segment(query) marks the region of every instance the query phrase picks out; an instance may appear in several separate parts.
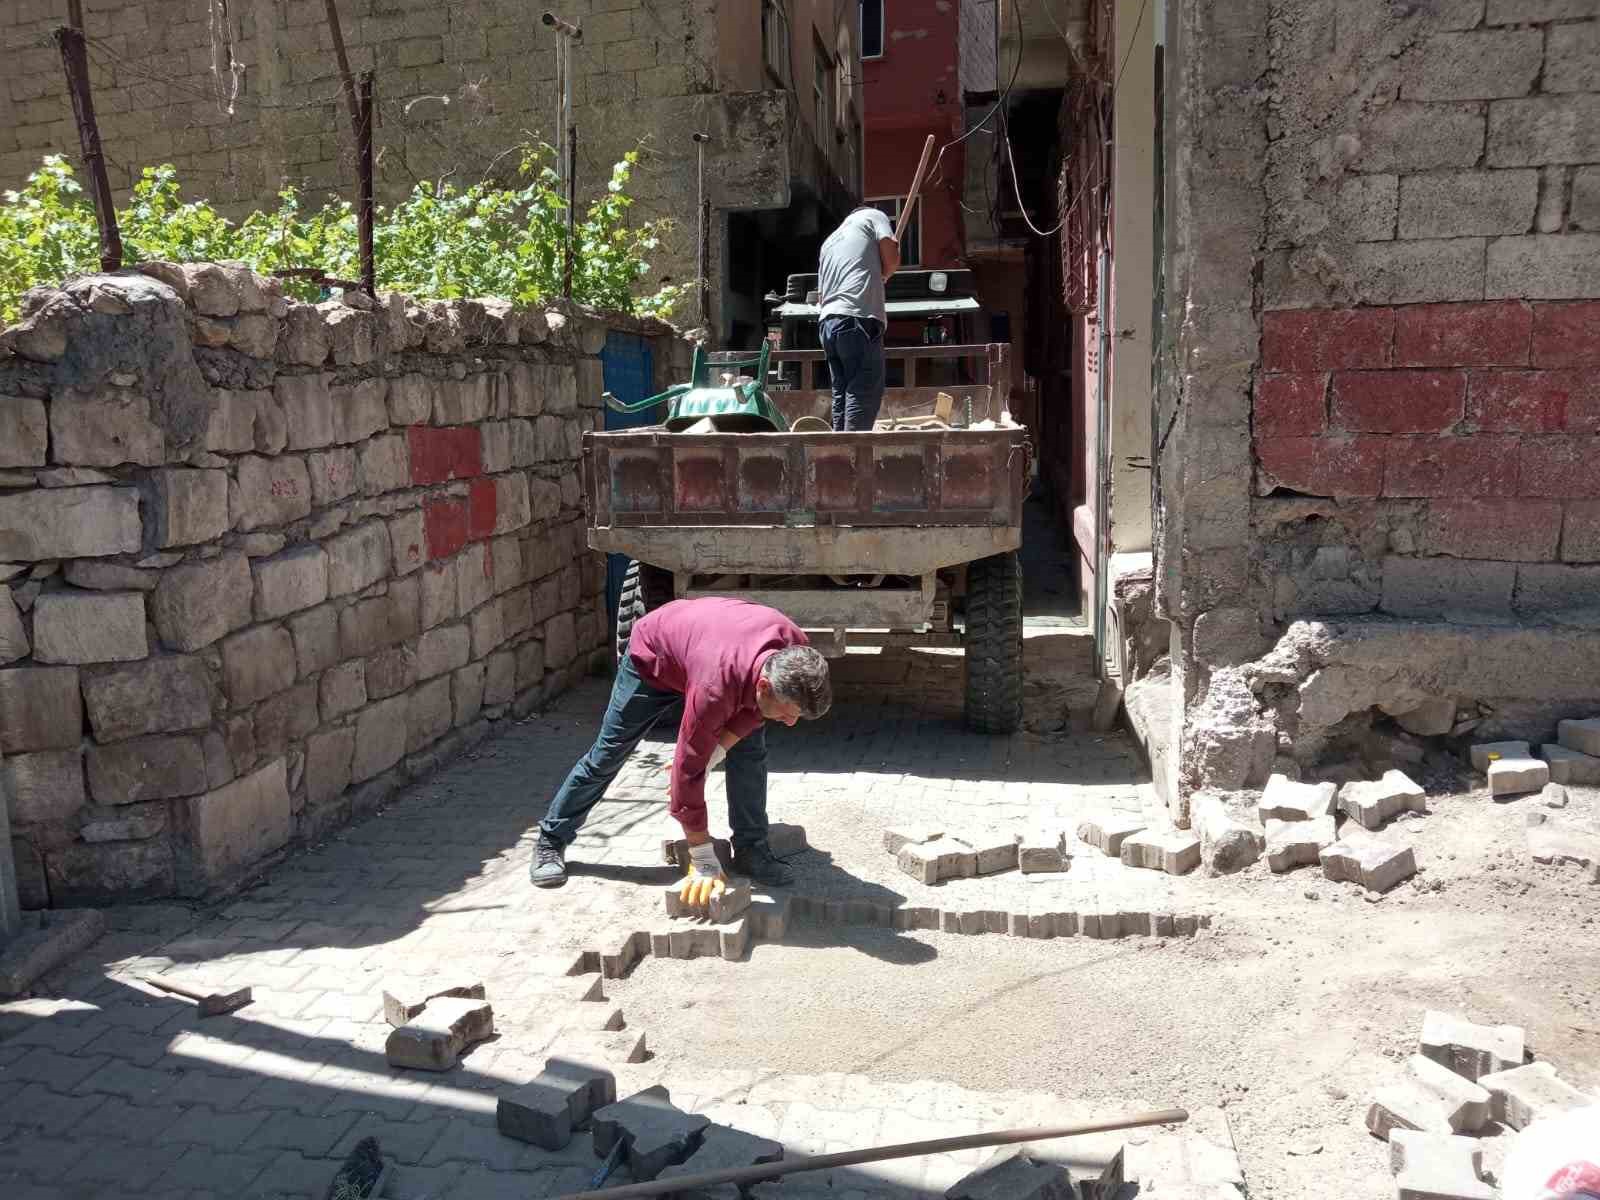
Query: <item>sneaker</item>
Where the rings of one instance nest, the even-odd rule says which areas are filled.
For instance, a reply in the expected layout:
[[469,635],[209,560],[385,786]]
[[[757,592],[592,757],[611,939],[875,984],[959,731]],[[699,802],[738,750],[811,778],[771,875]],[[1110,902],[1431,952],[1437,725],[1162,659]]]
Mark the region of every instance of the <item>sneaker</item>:
[[530,879],[535,886],[546,887],[558,886],[566,882],[567,876],[564,860],[564,849],[561,844],[542,833],[538,840],[533,860],[530,866]]
[[734,849],[731,862],[732,874],[747,877],[757,884],[768,887],[784,887],[793,882],[793,870],[773,855],[767,842],[763,840],[748,846]]

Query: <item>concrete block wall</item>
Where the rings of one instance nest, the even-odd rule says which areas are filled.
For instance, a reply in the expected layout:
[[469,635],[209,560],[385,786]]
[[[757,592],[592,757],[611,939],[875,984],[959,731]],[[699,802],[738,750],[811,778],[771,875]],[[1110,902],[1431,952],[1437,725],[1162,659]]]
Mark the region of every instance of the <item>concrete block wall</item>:
[[[34,907],[210,892],[284,846],[317,838],[570,685],[608,644],[604,558],[587,550],[577,465],[583,432],[600,426],[602,319],[569,307],[518,309],[500,302],[287,302],[275,282],[236,266],[146,264],[141,271],[89,277],[29,295],[28,316],[0,341],[0,758],[24,903]],[[666,336],[667,328],[627,324],[634,331]]]

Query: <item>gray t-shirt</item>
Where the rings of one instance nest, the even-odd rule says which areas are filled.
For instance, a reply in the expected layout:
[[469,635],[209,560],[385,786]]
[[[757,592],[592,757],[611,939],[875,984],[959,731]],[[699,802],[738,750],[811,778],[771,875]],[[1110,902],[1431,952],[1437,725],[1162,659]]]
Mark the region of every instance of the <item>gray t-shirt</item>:
[[819,318],[836,315],[870,318],[886,323],[885,292],[878,242],[894,237],[894,229],[886,215],[875,207],[853,211],[824,242],[820,254],[818,290],[821,304]]

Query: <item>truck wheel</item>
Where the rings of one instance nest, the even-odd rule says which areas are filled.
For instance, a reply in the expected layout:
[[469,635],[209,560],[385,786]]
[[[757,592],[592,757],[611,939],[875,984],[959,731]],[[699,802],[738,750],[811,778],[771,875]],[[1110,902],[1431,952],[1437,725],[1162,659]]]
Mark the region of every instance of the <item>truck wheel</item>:
[[1022,718],[1023,691],[1022,580],[1018,554],[1009,551],[971,563],[968,568],[964,646],[965,668],[965,718],[969,728],[982,733],[1007,734],[1019,729]]
[[629,641],[634,623],[650,611],[673,600],[673,581],[670,574],[647,564],[630,561],[623,579],[618,607],[615,638],[615,652],[618,663],[627,652]]

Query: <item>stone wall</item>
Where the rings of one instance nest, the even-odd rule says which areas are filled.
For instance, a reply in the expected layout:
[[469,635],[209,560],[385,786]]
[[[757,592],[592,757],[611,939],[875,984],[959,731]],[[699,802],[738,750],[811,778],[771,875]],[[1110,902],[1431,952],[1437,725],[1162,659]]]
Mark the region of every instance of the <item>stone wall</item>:
[[[599,427],[606,321],[572,308],[518,309],[497,301],[418,304],[400,296],[306,304],[285,301],[276,282],[231,265],[152,265],[29,294],[25,322],[5,332],[0,355],[0,755],[15,854],[26,907],[209,892],[284,846],[317,838],[571,684],[607,645],[604,558],[587,551],[577,463],[583,431]],[[667,337],[670,330],[623,321],[634,331]]]
[[[1470,648],[1500,626],[1530,631],[1513,644],[1589,663],[1600,605],[1600,199],[1600,11],[1588,0],[1348,0],[1311,4],[1232,0],[1181,9],[1168,33],[1166,238],[1168,327],[1156,427],[1166,433],[1160,471],[1161,610],[1174,621],[1173,663],[1185,706],[1183,776],[1186,786],[1259,784],[1272,764],[1305,767],[1343,734],[1414,704],[1432,706],[1431,734],[1474,723],[1541,737],[1600,698],[1600,684],[1543,677],[1536,658],[1500,652],[1472,664]],[[1368,675],[1329,705],[1301,695],[1329,689],[1338,673],[1309,684],[1323,665],[1346,662],[1345,642],[1395,650],[1393,668]],[[1270,670],[1248,667],[1278,643]]]

